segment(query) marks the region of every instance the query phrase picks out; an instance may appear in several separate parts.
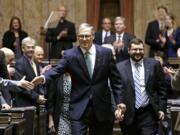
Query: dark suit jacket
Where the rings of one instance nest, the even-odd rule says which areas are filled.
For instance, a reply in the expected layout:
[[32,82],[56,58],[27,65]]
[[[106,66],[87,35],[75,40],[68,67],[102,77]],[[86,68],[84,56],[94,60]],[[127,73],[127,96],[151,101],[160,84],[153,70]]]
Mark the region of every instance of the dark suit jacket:
[[[135,36],[131,34],[125,32],[123,38],[124,45],[124,49],[119,51],[120,52],[116,52],[116,61],[117,63],[127,59],[129,58],[128,49],[129,43],[134,37],[135,39]],[[116,42],[116,35],[114,34],[106,38],[105,43],[113,44],[114,42],[115,40]]]
[[[93,42],[96,44],[101,45],[103,44],[102,39],[102,31],[102,30],[95,33],[95,37]],[[114,34],[114,32],[112,30],[110,35]]]
[[[36,76],[32,67],[27,57],[23,55],[24,56],[22,56],[16,61],[15,68],[16,72],[15,70],[15,76],[16,80],[20,80],[23,76],[26,76],[26,80],[28,81],[32,81],[35,76]],[[16,97],[15,98],[16,102],[16,106],[21,107],[25,106],[29,106],[33,105],[35,106],[37,105],[36,102],[38,98],[40,91],[41,91],[43,90],[39,86],[34,89],[35,90],[29,91],[25,90],[21,92],[16,93]],[[39,67],[37,65],[38,74],[40,75],[39,71]]]
[[[14,45],[13,45],[15,40],[15,36],[13,32],[9,30],[5,32],[3,38],[2,42],[3,41],[2,43],[4,48],[5,47],[9,48],[14,51],[15,51],[15,49]],[[19,31],[20,45],[21,47],[21,42],[24,38],[28,36],[28,34],[24,31]]]
[[112,89],[115,96],[116,103],[120,103],[123,102],[123,87],[122,87],[118,72],[116,67],[115,62],[113,59],[111,50],[106,48],[103,48],[97,45],[95,45],[96,51],[96,58],[93,76],[90,78],[86,65],[83,54],[80,48],[81,47],[75,47],[66,51],[65,50],[64,56],[60,61],[58,65],[45,73],[45,77],[46,81],[47,82],[52,79],[56,78],[62,74],[66,72],[69,72],[71,76],[72,82],[71,98],[70,109],[70,114],[71,118],[75,120],[79,120],[80,119],[88,104],[90,99],[92,100],[95,113],[96,116],[98,120],[112,120],[113,116],[111,101],[111,93],[108,86],[108,77],[110,80]]
[[148,24],[148,26],[146,32],[145,39],[145,43],[151,47],[150,50],[150,56],[153,56],[153,52],[156,51],[164,51],[164,48],[161,47],[161,43],[160,42],[158,43],[157,44],[156,40],[159,39],[160,30],[158,21],[156,20],[153,21]]
[[[159,62],[153,59],[148,58],[144,58],[144,62],[145,78],[145,85],[146,91],[150,99],[149,104],[152,105],[154,110],[158,118],[158,111],[160,110],[165,112],[166,108],[166,87],[165,83],[164,74]],[[130,60],[129,59],[127,60],[122,62],[118,64],[117,65],[121,78],[125,88],[125,103],[127,107],[127,112],[125,113],[125,117],[124,121],[126,125],[127,125],[131,124],[134,118],[135,112],[135,92],[133,76],[131,66]]]
[[[50,57],[53,58],[58,58],[62,55],[59,53],[63,50],[65,50],[69,49],[73,47],[73,44],[72,43],[76,41],[76,37],[75,24],[67,20],[64,20],[63,23],[59,22],[59,24],[54,28],[52,28],[48,29],[47,33],[46,34],[46,41],[51,43],[51,48]],[[57,37],[60,32],[66,29],[68,30],[68,34],[67,37],[62,38],[59,40],[57,40]]]

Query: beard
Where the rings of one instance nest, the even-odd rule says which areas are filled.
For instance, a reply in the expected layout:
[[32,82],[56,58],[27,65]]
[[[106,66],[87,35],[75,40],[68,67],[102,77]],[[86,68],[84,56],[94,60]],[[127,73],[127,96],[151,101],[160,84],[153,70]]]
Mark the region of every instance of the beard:
[[137,54],[139,55],[135,54],[131,54],[130,57],[133,61],[138,62],[142,60],[144,56],[144,54]]

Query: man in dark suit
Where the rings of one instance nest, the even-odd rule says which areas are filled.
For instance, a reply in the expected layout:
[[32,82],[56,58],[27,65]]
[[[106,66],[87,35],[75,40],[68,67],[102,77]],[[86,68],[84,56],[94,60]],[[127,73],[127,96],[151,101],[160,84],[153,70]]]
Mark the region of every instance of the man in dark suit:
[[[24,76],[26,76],[26,78],[28,81],[32,81],[34,77],[40,75],[39,67],[33,60],[34,48],[36,43],[35,40],[30,37],[27,37],[22,40],[22,47],[23,55],[18,59],[17,60],[15,66],[15,76],[16,80],[18,80],[22,78]],[[39,103],[43,103],[47,100],[44,97],[44,91],[42,87],[41,86],[37,86],[33,91],[25,91],[17,93],[16,92],[15,99],[15,106],[19,107],[32,106],[38,106]]]
[[58,9],[59,13],[59,15],[60,19],[58,25],[54,28],[49,28],[46,34],[46,41],[51,43],[50,54],[50,58],[60,58],[61,56],[62,51],[65,50],[69,49],[73,47],[73,45],[72,43],[76,41],[76,36],[75,27],[74,23],[70,22],[71,21],[66,20],[67,12],[66,6],[60,5]]
[[117,65],[121,78],[125,88],[125,102],[127,109],[123,122],[121,124],[123,135],[154,135],[157,133],[158,125],[158,120],[163,120],[165,115],[166,107],[166,89],[163,70],[159,62],[153,59],[149,58],[143,58],[144,54],[144,46],[142,40],[136,38],[130,41],[128,51],[130,55],[130,59],[124,61],[118,64]]
[[126,27],[125,24],[125,18],[123,17],[119,17],[119,16],[115,18],[114,25],[116,33],[110,36],[105,39],[105,43],[113,45],[114,49],[116,53],[116,61],[117,63],[129,58],[128,49],[128,45],[132,38],[133,39],[135,36],[131,34],[125,32]]
[[123,104],[123,88],[112,54],[111,50],[106,48],[101,47],[92,43],[94,38],[94,31],[92,26],[86,23],[80,24],[78,35],[79,46],[68,50],[64,52],[64,55],[57,66],[53,68],[48,71],[42,76],[36,77],[32,82],[36,85],[45,81],[46,83],[53,79],[57,78],[59,76],[68,71],[71,75],[72,83],[70,102],[70,114],[72,130],[72,135],[86,135],[88,127],[90,134],[95,135],[112,135],[112,129],[114,116],[114,112],[112,110],[111,97],[111,93],[108,86],[108,78],[109,78],[117,106],[115,113],[116,118],[121,120],[125,111],[125,104]]
[[156,53],[158,51],[164,52],[164,45],[162,41],[164,40],[165,26],[165,22],[166,16],[168,11],[166,7],[162,6],[160,6],[157,8],[158,18],[159,19],[149,22],[146,32],[145,39],[145,43],[150,46],[150,57],[154,57],[154,53]]
[[102,22],[101,27],[102,25],[102,30],[99,31],[95,33],[95,37],[93,42],[98,45],[101,45],[105,43],[105,38],[106,38],[111,35],[115,33],[112,31],[111,32],[112,27],[112,23],[110,18],[106,17],[102,20]]

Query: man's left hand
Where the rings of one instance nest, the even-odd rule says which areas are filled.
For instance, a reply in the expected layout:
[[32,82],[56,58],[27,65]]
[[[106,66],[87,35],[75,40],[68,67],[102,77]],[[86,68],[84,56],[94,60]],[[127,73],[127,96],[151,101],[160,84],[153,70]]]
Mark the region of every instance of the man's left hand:
[[118,103],[117,108],[115,112],[115,116],[118,121],[122,121],[124,118],[124,114],[126,110],[126,105],[121,103],[122,104],[119,104]]
[[164,112],[162,111],[160,111],[158,112],[159,116],[159,120],[164,120],[165,116]]

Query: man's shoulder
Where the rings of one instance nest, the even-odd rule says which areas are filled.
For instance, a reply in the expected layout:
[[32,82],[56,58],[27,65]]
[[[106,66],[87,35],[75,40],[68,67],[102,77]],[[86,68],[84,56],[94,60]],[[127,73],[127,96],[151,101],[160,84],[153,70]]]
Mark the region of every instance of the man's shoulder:
[[128,58],[127,60],[123,60],[123,61],[117,63],[117,67],[123,68],[124,66],[125,68],[125,64],[126,66],[129,61],[130,63],[130,60]]
[[150,21],[149,24],[150,26],[158,24],[158,21],[156,20],[152,20],[154,21]]

